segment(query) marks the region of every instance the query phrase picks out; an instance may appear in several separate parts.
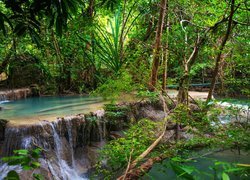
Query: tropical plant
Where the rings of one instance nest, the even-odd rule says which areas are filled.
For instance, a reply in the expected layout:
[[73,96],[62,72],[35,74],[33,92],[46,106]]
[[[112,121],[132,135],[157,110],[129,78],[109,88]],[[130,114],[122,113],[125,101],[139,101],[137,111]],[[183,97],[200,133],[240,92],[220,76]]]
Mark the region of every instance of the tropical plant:
[[[97,32],[95,35],[96,39],[95,43],[96,47],[95,49],[97,53],[98,58],[99,58],[101,63],[102,63],[109,69],[116,73],[117,73],[126,62],[125,59],[126,42],[128,39],[128,34],[131,30],[133,27],[135,22],[140,16],[142,12],[136,13],[138,12],[134,12],[135,6],[136,8],[136,3],[134,3],[126,13],[126,9],[123,9],[119,8],[112,19],[108,19],[108,28],[110,29],[102,28],[100,25],[96,26]],[[123,3],[127,3],[126,1]],[[123,5],[126,6],[126,4]]]
[[[8,165],[12,166],[19,165],[21,166],[23,170],[32,170],[36,169],[40,167],[40,163],[38,162],[42,149],[38,148],[31,150],[20,149],[22,150],[14,150],[14,155],[9,157],[6,157],[2,158],[2,161],[8,163]],[[7,177],[4,179],[9,180],[19,180],[20,178],[17,172],[13,170],[9,172],[8,171]],[[32,177],[37,180],[42,180],[43,178],[40,174],[32,173]]]
[[5,22],[7,22],[17,35],[22,35],[27,32],[29,33],[34,41],[36,41],[39,34],[41,23],[41,16],[45,17],[49,21],[48,28],[54,26],[58,34],[62,36],[62,29],[66,28],[68,19],[74,14],[77,13],[78,8],[81,3],[81,0],[76,0],[46,1],[40,1],[36,0],[32,1],[25,0],[23,1],[7,0],[2,2],[1,6],[5,6],[0,8],[6,10],[3,12],[0,11],[0,29],[6,32]]

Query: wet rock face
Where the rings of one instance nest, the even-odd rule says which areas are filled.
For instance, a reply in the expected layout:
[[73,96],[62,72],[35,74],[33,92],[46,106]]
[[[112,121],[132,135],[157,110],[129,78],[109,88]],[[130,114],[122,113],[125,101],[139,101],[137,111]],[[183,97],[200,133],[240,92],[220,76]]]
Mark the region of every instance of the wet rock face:
[[65,153],[71,145],[73,149],[80,147],[83,147],[90,144],[92,142],[101,142],[106,135],[105,124],[99,120],[93,121],[86,119],[85,120],[85,116],[75,116],[59,119],[55,122],[51,122],[43,121],[38,124],[31,125],[20,127],[6,127],[5,135],[5,139],[4,143],[3,150],[5,156],[11,155],[13,150],[18,149],[26,149],[38,146],[42,147],[48,150],[53,150],[56,148],[56,144],[55,133],[57,133],[58,137],[62,141],[63,145],[62,146],[66,148]]
[[24,99],[31,96],[32,94],[31,89],[29,88],[20,88],[22,89],[18,89],[8,90],[0,91],[0,101],[11,100]]
[[139,102],[131,105],[131,108],[132,112],[130,113],[133,117],[135,119],[141,119],[146,118],[155,121],[159,121],[163,119],[166,115],[166,113],[164,112],[162,104],[158,101],[156,102],[142,101],[144,102]]
[[7,120],[1,119],[0,120],[0,141],[4,141],[5,131],[6,126],[8,122]]

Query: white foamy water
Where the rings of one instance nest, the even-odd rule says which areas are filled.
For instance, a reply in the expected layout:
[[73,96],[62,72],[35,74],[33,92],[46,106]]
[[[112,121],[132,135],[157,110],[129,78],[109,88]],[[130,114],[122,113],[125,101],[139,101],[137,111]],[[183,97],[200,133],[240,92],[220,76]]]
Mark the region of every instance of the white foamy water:
[[[85,180],[89,178],[87,178],[81,177],[77,172],[75,168],[74,167],[74,162],[73,147],[70,147],[73,149],[69,152],[71,153],[72,161],[72,167],[70,167],[66,161],[62,159],[61,154],[63,152],[61,152],[63,148],[62,145],[63,144],[55,128],[55,126],[52,122],[51,125],[53,131],[53,135],[54,141],[56,145],[56,147],[55,152],[57,157],[58,163],[60,170],[60,175],[62,176],[63,180],[69,180],[67,179],[78,180]],[[72,134],[69,126],[68,127],[69,136],[71,137]],[[54,177],[58,177],[58,175],[53,173]],[[70,142],[70,146],[72,146],[73,142]],[[69,138],[69,141],[72,141],[72,138]],[[53,169],[53,165],[50,165],[52,169]],[[54,170],[51,172],[55,172]]]
[[9,100],[2,100],[4,101],[0,101],[0,104],[4,104],[10,102]]
[[10,166],[6,163],[2,164],[0,162],[0,180],[2,180],[7,176],[8,172],[13,170],[19,173],[19,172],[23,171],[22,170],[21,166]]
[[231,107],[236,108],[240,110],[249,110],[249,106],[248,105],[240,104],[235,104],[227,102],[220,102],[222,101],[218,102],[219,105],[223,107]]

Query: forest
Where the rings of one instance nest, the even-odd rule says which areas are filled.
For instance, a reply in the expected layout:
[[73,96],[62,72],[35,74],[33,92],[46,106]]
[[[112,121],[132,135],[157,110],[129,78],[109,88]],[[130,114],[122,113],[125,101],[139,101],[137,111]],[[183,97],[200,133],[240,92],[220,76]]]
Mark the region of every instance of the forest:
[[221,180],[250,178],[250,53],[250,0],[175,0],[34,0],[0,0],[0,180],[33,179],[65,180],[102,179],[160,179],[208,179]]

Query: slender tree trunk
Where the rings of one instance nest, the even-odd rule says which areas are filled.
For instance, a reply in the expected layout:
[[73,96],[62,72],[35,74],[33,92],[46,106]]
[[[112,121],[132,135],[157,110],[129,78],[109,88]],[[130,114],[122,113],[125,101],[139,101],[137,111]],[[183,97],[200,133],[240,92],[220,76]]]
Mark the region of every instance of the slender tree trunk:
[[211,86],[208,94],[207,101],[207,102],[211,100],[213,92],[214,92],[215,85],[217,78],[220,65],[221,60],[222,52],[224,49],[226,43],[228,39],[232,29],[232,25],[234,12],[235,0],[231,0],[231,9],[228,21],[228,24],[226,33],[223,39],[221,44],[220,45],[218,54],[216,58],[216,61],[215,68],[213,73],[213,77],[211,82]]
[[161,0],[160,7],[161,8],[159,17],[157,29],[156,34],[154,50],[153,59],[152,67],[151,76],[149,84],[149,89],[150,91],[154,91],[156,87],[158,71],[160,59],[160,52],[161,40],[163,28],[166,11],[166,6],[167,0]]
[[[64,80],[62,76],[64,70],[62,62],[63,64],[64,62],[64,61],[63,57],[61,53],[60,47],[57,39],[55,35],[54,30],[53,29],[51,32],[51,37],[53,42],[54,48],[56,52],[56,60],[57,60],[56,64],[58,65],[59,69],[60,76],[58,80],[60,82],[64,82]],[[58,86],[58,93],[62,93],[63,92],[63,88],[61,83],[59,83]]]
[[88,15],[91,19],[94,15],[94,10],[95,0],[89,0],[89,5],[87,11],[88,11]]
[[183,76],[181,77],[179,85],[178,99],[178,103],[183,103],[187,105],[188,105],[188,97],[189,81],[189,73],[188,64],[186,61],[184,64],[184,69],[185,71]]
[[202,38],[201,39],[198,35],[193,51],[187,60],[184,56],[184,60],[183,64],[184,68],[184,73],[180,80],[179,85],[178,99],[178,103],[186,103],[184,104],[188,105],[188,97],[189,79],[189,71],[196,60],[198,55],[199,49],[205,40],[205,36]]
[[145,42],[149,39],[151,34],[152,34],[153,30],[154,20],[154,16],[150,17],[149,14],[146,19],[146,20],[148,23],[147,30],[143,40]]
[[169,57],[169,48],[168,41],[169,31],[169,27],[170,23],[168,14],[168,0],[167,0],[166,11],[166,13],[167,27],[166,32],[167,34],[165,47],[163,53],[163,68],[165,69],[163,69],[162,90],[163,93],[166,92],[166,87],[167,83],[166,85],[167,77],[167,65]]

